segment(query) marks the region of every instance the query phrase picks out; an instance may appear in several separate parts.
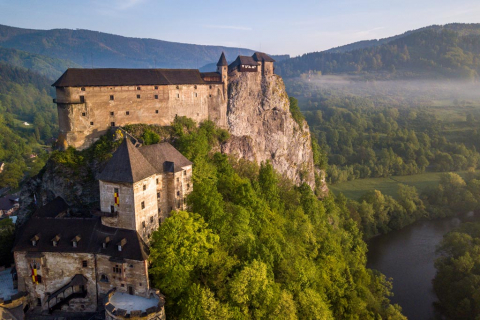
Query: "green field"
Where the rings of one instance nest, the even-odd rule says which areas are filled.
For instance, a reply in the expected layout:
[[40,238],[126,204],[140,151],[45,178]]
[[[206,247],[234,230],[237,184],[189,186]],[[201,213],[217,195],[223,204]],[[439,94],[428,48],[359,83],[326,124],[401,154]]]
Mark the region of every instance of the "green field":
[[[440,178],[441,172],[426,172],[428,173],[406,176],[395,176],[388,178],[373,178],[353,180],[332,185],[329,185],[330,190],[336,195],[342,192],[347,198],[357,200],[368,191],[373,190],[379,190],[384,194],[389,195],[395,198],[397,197],[397,190],[400,183],[416,187],[419,193],[427,187],[436,185]],[[461,172],[455,172],[463,177],[467,173],[463,171]]]

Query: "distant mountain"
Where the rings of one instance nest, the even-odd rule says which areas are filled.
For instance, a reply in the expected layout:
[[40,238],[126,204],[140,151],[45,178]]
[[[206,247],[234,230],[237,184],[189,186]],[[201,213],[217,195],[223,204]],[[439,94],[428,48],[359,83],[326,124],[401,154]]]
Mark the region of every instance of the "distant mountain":
[[0,47],[0,61],[12,66],[28,69],[38,73],[52,80],[57,78],[68,68],[76,67],[77,68],[81,66],[71,61],[58,59],[13,49],[5,48]]
[[442,26],[435,25],[411,31],[393,37],[377,40],[363,41],[321,52],[308,53],[301,56],[283,61],[277,64],[276,72],[285,77],[295,77],[304,74],[346,74],[352,74],[380,76],[384,78],[415,77],[423,76],[434,77],[477,78],[480,73],[480,24],[450,24]]
[[197,68],[217,60],[223,50],[228,59],[232,60],[238,55],[251,55],[255,52],[249,49],[178,43],[152,39],[132,38],[99,32],[79,29],[75,30],[64,29],[40,30],[24,29],[0,25],[0,47],[12,48],[59,59],[69,60],[84,67],[95,67],[142,68]]

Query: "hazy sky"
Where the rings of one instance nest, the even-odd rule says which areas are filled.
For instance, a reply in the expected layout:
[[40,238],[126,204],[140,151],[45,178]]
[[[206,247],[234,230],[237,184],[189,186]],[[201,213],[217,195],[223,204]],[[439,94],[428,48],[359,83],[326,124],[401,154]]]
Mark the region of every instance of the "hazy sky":
[[133,37],[151,38],[186,43],[219,45],[241,47],[264,51],[273,54],[287,53],[293,55],[323,50],[361,40],[383,38],[433,24],[442,24],[454,22],[473,23],[480,23],[480,0],[364,0],[360,1],[348,0],[262,0],[258,1],[202,0],[189,1],[177,0],[92,0],[88,1],[76,0],[0,0],[0,24],[32,29],[75,28],[93,30]]

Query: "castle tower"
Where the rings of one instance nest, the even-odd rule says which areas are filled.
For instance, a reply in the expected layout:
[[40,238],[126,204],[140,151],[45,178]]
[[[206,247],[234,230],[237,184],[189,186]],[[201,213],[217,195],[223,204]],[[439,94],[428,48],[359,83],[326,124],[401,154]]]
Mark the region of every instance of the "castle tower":
[[158,228],[159,224],[157,194],[157,173],[155,169],[144,157],[139,150],[131,142],[127,137],[124,140],[98,177],[100,190],[100,208],[104,215],[102,218],[102,224],[110,227],[133,230],[137,231],[141,238],[147,243],[152,232]]
[[224,54],[224,52],[222,52],[221,56],[217,64],[217,72],[220,73],[221,77],[224,87],[224,94],[226,97],[228,85],[228,64]]

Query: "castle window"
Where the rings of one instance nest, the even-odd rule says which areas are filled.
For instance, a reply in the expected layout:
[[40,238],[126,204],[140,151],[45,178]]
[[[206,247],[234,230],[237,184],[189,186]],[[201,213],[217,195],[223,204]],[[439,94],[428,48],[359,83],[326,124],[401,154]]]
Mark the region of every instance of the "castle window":
[[158,213],[161,213],[161,208],[158,208]]
[[110,100],[114,101],[112,100],[114,100],[114,95],[110,95]]
[[114,114],[113,110],[112,112],[111,110],[110,115],[113,116]]
[[118,188],[114,188],[114,193],[118,193],[117,194],[119,193],[119,189]]
[[152,215],[150,218],[150,221],[152,224],[154,219]]
[[160,199],[160,193],[157,193],[157,199]]
[[190,188],[190,184],[188,182],[187,184],[187,189],[189,189]]
[[139,286],[142,286],[142,283],[139,283]]
[[85,101],[84,96],[83,95],[79,96],[80,99],[80,103],[84,103]]
[[37,298],[37,306],[41,307],[41,298]]
[[111,122],[111,126],[114,127],[115,126],[115,122]]
[[180,191],[177,191],[177,196],[180,196]]
[[86,113],[84,112],[82,112],[82,116],[86,116]]
[[131,263],[130,268],[133,268],[135,266],[132,264]]
[[181,97],[180,96],[177,92],[177,98]]
[[86,268],[88,265],[88,261],[87,260],[83,260],[82,263],[82,267]]
[[137,99],[140,99],[140,95],[137,95]]
[[126,238],[124,238],[118,243],[117,244],[118,251],[122,251],[123,248],[127,242]]
[[36,247],[34,246],[37,246],[37,244],[40,238],[40,235],[39,234],[35,235],[31,240],[32,244],[32,246]]
[[100,281],[103,282],[104,282],[108,283],[109,281],[108,277],[104,274],[102,274],[101,277]]
[[212,85],[211,86],[210,84],[209,89],[212,89]]
[[154,89],[158,89],[158,86],[155,86]]
[[126,115],[129,115],[130,114],[129,111],[126,111]]
[[144,209],[145,209],[145,204],[143,200],[141,203],[141,208]]
[[178,176],[176,180],[177,182],[178,183],[179,183],[179,179]]
[[197,89],[197,85],[194,85],[194,89]]
[[159,179],[157,177],[156,179],[156,183],[158,186],[159,183]]
[[159,112],[159,110],[155,110],[155,113],[158,114]]
[[157,99],[158,99],[158,95],[155,95],[154,98]]
[[52,239],[52,243],[54,247],[57,247],[58,243],[60,239],[60,234],[58,234]]
[[184,176],[188,175],[187,174],[186,170],[183,171]]
[[209,96],[210,97],[212,97],[211,93]]
[[145,221],[142,221],[142,227],[145,228],[146,226]]
[[178,84],[176,87],[177,91],[179,88]]
[[85,87],[83,87],[82,86],[81,91],[85,91]]
[[146,185],[143,185],[143,191],[147,190],[146,189]]
[[94,123],[95,122],[90,122],[90,126],[91,124],[93,127]]
[[198,94],[196,93],[193,94],[195,95],[193,96],[198,97]]
[[138,87],[135,89],[140,90],[141,90],[141,87]]
[[78,247],[78,243],[81,239],[80,235],[75,236],[72,240],[72,245],[75,249],[76,248]]
[[117,265],[116,264],[114,268],[113,266],[113,273],[120,274],[121,274],[121,267],[120,267]]

